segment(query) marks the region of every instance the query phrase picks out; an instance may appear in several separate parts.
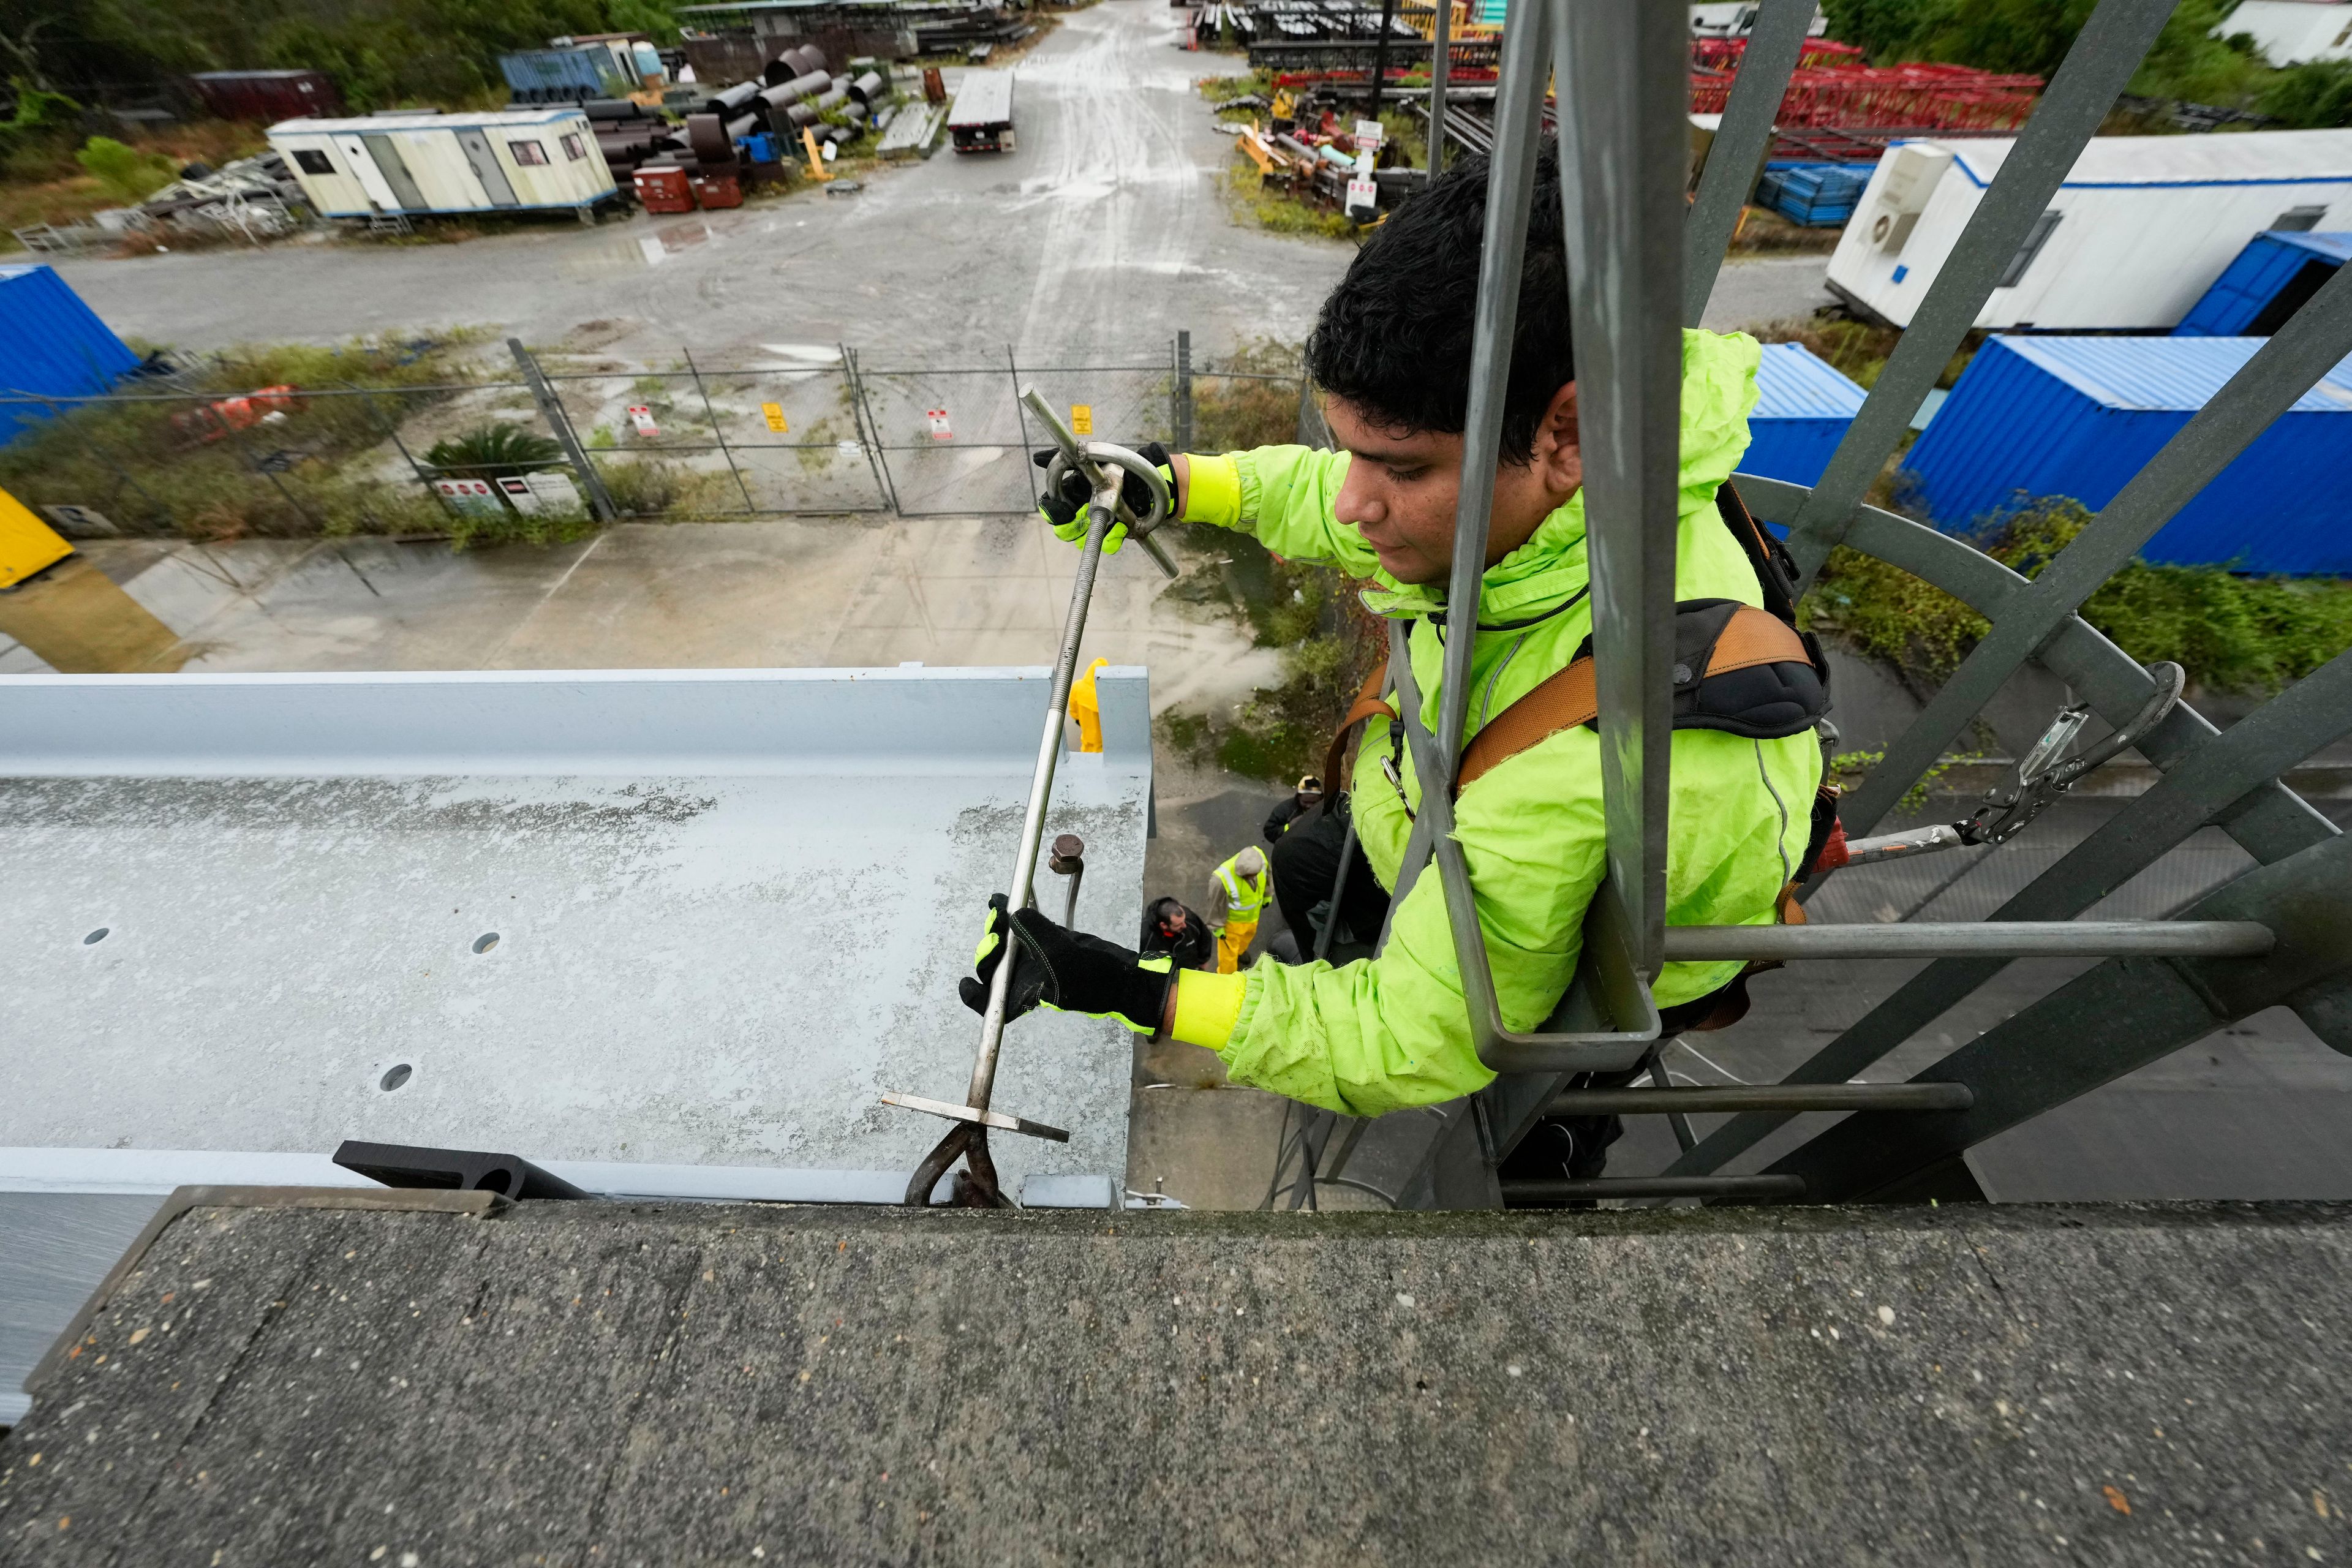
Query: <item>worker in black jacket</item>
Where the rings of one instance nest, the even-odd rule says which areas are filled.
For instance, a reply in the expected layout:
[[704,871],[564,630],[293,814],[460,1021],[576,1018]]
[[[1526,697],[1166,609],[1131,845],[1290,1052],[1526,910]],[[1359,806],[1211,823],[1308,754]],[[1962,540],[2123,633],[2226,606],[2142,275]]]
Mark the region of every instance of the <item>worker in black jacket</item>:
[[1292,795],[1276,806],[1264,824],[1262,835],[1268,845],[1277,844],[1299,819],[1320,805],[1323,797],[1322,783],[1317,776],[1310,774],[1300,778]]
[[1144,913],[1139,951],[1142,954],[1168,953],[1177,969],[1202,969],[1213,966],[1214,952],[1213,939],[1204,920],[1173,897],[1161,897],[1148,906]]

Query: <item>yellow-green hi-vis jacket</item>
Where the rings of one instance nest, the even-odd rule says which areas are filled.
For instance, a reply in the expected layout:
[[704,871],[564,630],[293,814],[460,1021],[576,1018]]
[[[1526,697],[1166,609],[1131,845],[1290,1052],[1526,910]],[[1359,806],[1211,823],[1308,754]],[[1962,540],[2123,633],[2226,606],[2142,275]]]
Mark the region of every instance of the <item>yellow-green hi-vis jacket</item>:
[[[1393,913],[1389,942],[1378,957],[1338,966],[1260,964],[1247,972],[1232,1028],[1221,1048],[1232,1080],[1355,1116],[1447,1100],[1479,1089],[1496,1076],[1475,1058],[1440,879],[1423,875]],[[1454,810],[1506,1026],[1519,1032],[1538,1027],[1566,991],[1578,961],[1584,912],[1604,873],[1604,829],[1597,734],[1576,726],[1499,763],[1462,794]],[[1666,913],[1668,924],[1767,923],[1806,846],[1822,755],[1812,733],[1761,742],[1705,729],[1673,734]],[[1192,459],[1187,519],[1246,531],[1285,558],[1327,563],[1370,584],[1363,600],[1379,614],[1412,621],[1408,645],[1427,727],[1437,725],[1444,653],[1433,616],[1443,616],[1444,585],[1405,586],[1387,576],[1358,531],[1332,516],[1349,456],[1293,446]],[[1567,665],[1591,629],[1582,494],[1550,514],[1526,543],[1485,573],[1465,746],[1487,721]],[[1750,337],[1685,331],[1675,597],[1763,602],[1752,568],[1716,510],[1716,494],[1747,448],[1759,348]],[[1357,767],[1350,799],[1360,839],[1381,884],[1393,889],[1421,791],[1407,752],[1401,795],[1380,767]],[[1728,982],[1739,963],[1668,963],[1654,989],[1661,1007],[1694,999]],[[1375,715],[1360,742],[1364,758],[1391,754],[1390,721]]]

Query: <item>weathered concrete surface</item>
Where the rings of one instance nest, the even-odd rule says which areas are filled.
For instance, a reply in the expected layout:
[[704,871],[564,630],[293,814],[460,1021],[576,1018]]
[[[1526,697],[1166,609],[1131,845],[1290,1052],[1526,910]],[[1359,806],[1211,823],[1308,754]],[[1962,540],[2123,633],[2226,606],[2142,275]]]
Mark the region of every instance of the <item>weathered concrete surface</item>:
[[1534,1217],[1103,1215],[530,1205],[497,1218],[200,1207],[163,1233],[0,1450],[0,1563],[917,1562],[2271,1563],[2340,1557],[2351,1424],[2339,1367],[2352,1317],[2352,1235],[2346,1207],[1655,1212]]

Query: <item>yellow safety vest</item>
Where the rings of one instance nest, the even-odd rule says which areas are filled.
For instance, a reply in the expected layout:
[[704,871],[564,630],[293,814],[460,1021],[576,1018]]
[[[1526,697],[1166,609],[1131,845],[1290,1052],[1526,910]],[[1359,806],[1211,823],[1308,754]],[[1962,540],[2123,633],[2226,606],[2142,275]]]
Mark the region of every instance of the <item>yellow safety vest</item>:
[[1254,880],[1238,872],[1234,863],[1238,855],[1216,868],[1214,877],[1225,893],[1227,900],[1227,922],[1232,923],[1255,924],[1270,897],[1270,867]]

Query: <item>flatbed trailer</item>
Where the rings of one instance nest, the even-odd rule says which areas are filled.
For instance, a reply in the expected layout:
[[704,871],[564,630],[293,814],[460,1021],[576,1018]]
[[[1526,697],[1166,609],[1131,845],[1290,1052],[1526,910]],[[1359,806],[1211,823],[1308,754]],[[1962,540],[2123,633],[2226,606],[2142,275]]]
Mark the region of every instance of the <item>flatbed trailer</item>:
[[1013,99],[1013,72],[972,70],[962,77],[948,120],[953,148],[957,153],[1014,151]]

